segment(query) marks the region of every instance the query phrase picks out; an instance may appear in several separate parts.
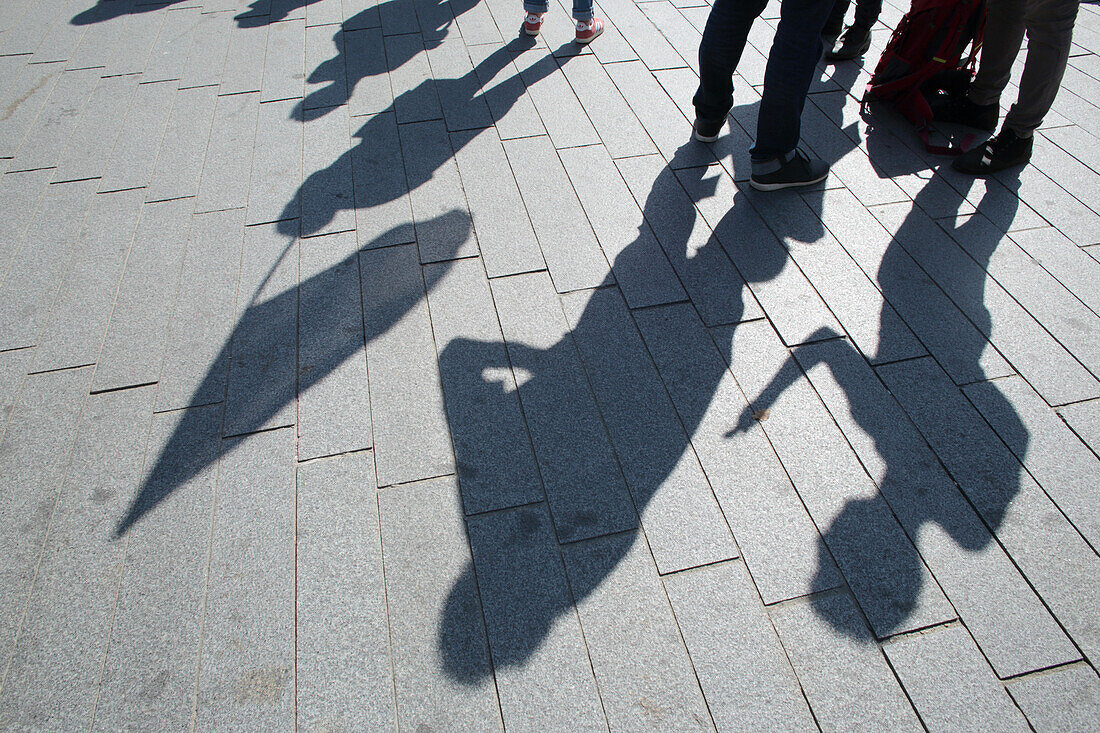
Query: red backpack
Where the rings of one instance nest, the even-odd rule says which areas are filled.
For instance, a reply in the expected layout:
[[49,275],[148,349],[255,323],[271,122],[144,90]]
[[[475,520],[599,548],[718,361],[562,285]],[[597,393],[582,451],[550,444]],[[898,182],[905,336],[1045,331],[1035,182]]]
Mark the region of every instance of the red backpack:
[[[929,98],[936,95],[963,93],[972,78],[982,40],[985,12],[985,0],[912,0],[912,6],[899,23],[881,57],[865,93],[864,102],[876,99],[891,102],[916,128],[930,153],[956,154],[962,151],[958,148],[929,145],[928,128],[933,116]],[[968,44],[971,48],[970,56],[963,60],[962,55]]]

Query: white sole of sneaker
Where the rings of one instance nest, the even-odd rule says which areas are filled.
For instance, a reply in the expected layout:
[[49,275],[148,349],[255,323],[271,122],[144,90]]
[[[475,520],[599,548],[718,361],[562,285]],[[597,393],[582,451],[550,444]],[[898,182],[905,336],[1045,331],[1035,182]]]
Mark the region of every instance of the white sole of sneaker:
[[719,139],[721,133],[717,134],[713,136],[705,136],[700,134],[697,130],[693,130],[693,138],[698,141],[706,143],[714,142]]
[[820,182],[828,177],[828,172],[812,180],[792,182],[774,183],[760,183],[750,177],[750,185],[755,189],[761,191],[772,191],[795,187],[802,187],[812,185]]

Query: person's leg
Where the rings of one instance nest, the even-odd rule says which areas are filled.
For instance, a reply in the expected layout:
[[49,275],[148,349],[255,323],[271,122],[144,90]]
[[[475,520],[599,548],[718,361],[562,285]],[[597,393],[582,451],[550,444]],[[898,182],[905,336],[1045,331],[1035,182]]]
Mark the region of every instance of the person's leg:
[[722,122],[731,108],[733,100],[733,85],[732,76],[742,55],[752,23],[766,7],[768,0],[714,0],[699,47],[700,83],[693,100],[698,119],[713,122]]
[[999,103],[1000,97],[1010,78],[1012,67],[1021,46],[1025,31],[1024,18],[1027,0],[988,0],[980,61],[977,74],[969,89],[967,96],[970,101],[980,106]]
[[850,4],[850,0],[835,0],[831,11],[821,34],[830,37],[836,37],[844,30],[844,20]]
[[548,0],[524,0],[523,4],[524,12],[536,14],[542,14],[548,12]]
[[1011,130],[1019,137],[1026,138],[1042,123],[1058,92],[1067,63],[1071,46],[1073,28],[1080,0],[1029,0],[1024,15],[1028,41],[1026,58],[1016,103],[1010,108],[1002,127]]
[[573,10],[572,15],[575,20],[587,22],[593,18],[593,0],[573,0]]
[[857,0],[856,4],[855,17],[853,25],[869,31],[877,21],[882,9],[882,0]]

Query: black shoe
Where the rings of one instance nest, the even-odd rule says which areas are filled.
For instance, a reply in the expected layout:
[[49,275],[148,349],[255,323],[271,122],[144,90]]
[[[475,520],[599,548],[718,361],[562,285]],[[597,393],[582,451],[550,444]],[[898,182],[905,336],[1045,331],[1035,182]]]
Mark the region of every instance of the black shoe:
[[965,125],[983,131],[991,132],[996,128],[999,116],[999,105],[995,103],[984,105],[976,104],[964,94],[948,97],[944,102],[934,105],[932,109],[934,121]]
[[1022,139],[1012,130],[1002,129],[1000,133],[977,147],[959,156],[953,161],[952,166],[956,171],[977,176],[989,175],[1008,168],[1025,164],[1030,161],[1033,145],[1033,135]]
[[825,53],[825,59],[831,61],[851,60],[863,55],[870,47],[871,37],[870,30],[853,25],[847,28],[838,40],[840,42],[840,46]]
[[811,160],[799,150],[795,150],[787,161],[780,164],[777,170],[764,174],[758,174],[754,171],[750,178],[750,183],[753,188],[762,191],[772,191],[791,187],[806,186],[816,183],[826,178],[829,172],[829,166],[822,160]]
[[693,137],[697,140],[703,142],[713,142],[717,140],[725,123],[725,118],[717,121],[711,121],[696,117],[693,128]]

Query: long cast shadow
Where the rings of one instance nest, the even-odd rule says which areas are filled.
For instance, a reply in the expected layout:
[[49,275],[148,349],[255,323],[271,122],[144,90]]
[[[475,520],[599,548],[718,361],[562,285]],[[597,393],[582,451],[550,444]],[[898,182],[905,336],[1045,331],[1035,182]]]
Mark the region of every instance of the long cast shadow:
[[[99,0],[98,4],[79,13],[70,20],[71,25],[88,25],[106,21],[126,15],[158,11],[178,4],[184,0],[165,0],[161,2],[154,0],[144,2],[132,0]],[[295,10],[313,4],[319,0],[255,0],[248,10],[234,17],[240,27],[256,27],[277,22],[286,18]]]

